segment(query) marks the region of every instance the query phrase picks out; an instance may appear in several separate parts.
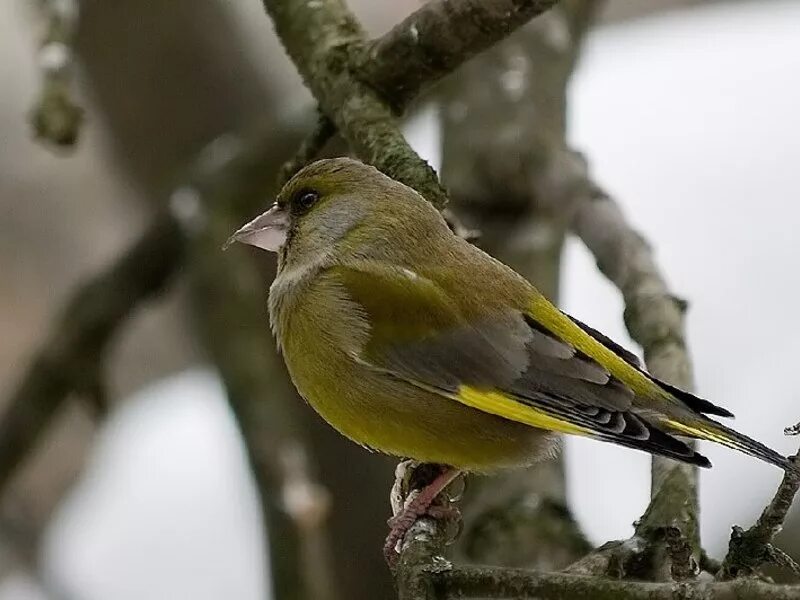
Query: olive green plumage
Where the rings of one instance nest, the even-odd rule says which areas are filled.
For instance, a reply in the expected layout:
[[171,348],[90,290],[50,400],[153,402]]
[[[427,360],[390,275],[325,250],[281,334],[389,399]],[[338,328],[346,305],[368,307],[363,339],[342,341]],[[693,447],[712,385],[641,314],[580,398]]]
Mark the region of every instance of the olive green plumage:
[[675,435],[716,441],[785,468],[790,464],[783,456],[705,416],[731,416],[728,411],[654,379],[641,366],[636,357],[596,331],[559,311],[517,273],[452,233],[438,212],[416,192],[360,162],[345,158],[318,161],[302,170],[282,189],[274,207],[239,230],[231,239],[279,252],[278,274],[270,290],[269,308],[272,326],[295,386],[320,415],[345,436],[367,447],[394,455],[476,471],[527,465],[552,452],[553,431],[588,436],[707,467],[710,463]]

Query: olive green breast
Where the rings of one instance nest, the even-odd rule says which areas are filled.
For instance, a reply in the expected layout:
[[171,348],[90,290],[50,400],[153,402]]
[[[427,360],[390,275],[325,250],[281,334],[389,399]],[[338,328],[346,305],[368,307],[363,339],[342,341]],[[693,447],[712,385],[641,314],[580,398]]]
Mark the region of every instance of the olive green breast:
[[385,453],[477,471],[530,464],[552,447],[551,436],[546,432],[482,412],[388,375],[358,361],[358,353],[370,330],[363,314],[334,279],[319,276],[288,302],[276,302],[276,310],[285,314],[272,316],[282,321],[280,338],[288,370],[298,391],[325,420],[341,433],[355,442]]

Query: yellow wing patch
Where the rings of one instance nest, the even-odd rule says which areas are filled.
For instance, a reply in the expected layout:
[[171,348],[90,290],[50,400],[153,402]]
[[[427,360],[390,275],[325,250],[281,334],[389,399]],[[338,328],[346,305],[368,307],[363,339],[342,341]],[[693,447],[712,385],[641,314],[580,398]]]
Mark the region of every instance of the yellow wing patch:
[[700,439],[712,441],[728,446],[732,446],[733,440],[721,434],[705,428],[690,426],[674,420],[667,420],[666,423],[669,427],[675,431]]
[[542,429],[576,435],[593,435],[592,431],[588,429],[554,417],[542,411],[519,402],[512,397],[497,391],[482,390],[462,384],[454,398],[467,406],[517,422]]
[[538,295],[532,303],[530,315],[562,340],[570,344],[578,350],[596,361],[631,389],[638,395],[648,398],[655,398],[660,397],[669,400],[673,399],[651,380],[604,345],[585,332],[548,301],[544,296]]

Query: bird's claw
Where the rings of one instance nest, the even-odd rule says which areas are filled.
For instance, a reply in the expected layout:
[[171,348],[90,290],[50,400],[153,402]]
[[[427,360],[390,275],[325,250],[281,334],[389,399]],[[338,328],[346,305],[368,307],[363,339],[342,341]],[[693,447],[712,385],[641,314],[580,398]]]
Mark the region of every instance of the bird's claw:
[[[389,566],[393,569],[399,556],[398,547],[408,531],[420,517],[427,516],[439,520],[447,520],[451,522],[457,522],[459,526],[454,534],[447,537],[450,544],[460,532],[460,511],[452,505],[453,500],[447,495],[439,494],[460,476],[459,472],[451,468],[445,468],[432,480],[421,489],[409,489],[413,474],[419,464],[412,461],[404,461],[397,466],[395,480],[390,496],[393,515],[388,521],[390,528],[384,547],[384,555]],[[463,491],[463,486],[456,494],[459,498]]]

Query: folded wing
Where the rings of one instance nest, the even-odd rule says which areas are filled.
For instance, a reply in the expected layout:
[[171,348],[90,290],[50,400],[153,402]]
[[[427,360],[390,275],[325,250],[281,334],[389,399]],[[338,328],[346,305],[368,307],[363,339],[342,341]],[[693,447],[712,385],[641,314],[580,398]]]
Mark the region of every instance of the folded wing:
[[[600,334],[560,313],[564,320],[578,331],[580,344],[566,343],[553,328],[523,309],[541,298],[533,288],[522,288],[530,297],[520,298],[517,305],[492,299],[478,303],[463,290],[457,291],[438,281],[434,269],[422,274],[403,269],[366,262],[332,269],[330,274],[344,287],[349,297],[361,306],[370,325],[370,337],[355,359],[410,383],[479,410],[536,427],[599,439],[702,466],[710,466],[709,461],[660,425],[668,419],[657,409],[666,402],[678,403],[689,414],[694,409],[672,397],[642,371],[635,357]],[[590,354],[595,344],[614,357],[611,368]],[[641,394],[651,388],[659,393],[659,401],[650,401]]]

